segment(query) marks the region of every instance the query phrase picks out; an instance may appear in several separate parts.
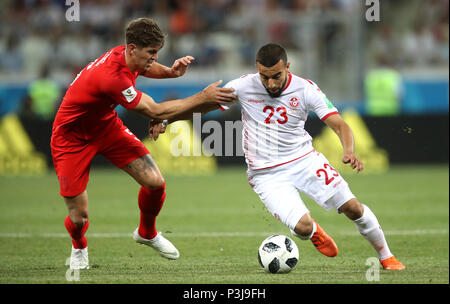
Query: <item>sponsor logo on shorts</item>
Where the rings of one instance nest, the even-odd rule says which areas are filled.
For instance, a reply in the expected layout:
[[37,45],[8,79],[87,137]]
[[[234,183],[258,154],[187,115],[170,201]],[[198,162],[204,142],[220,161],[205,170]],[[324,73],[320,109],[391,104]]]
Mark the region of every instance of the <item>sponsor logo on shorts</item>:
[[340,181],[334,184],[333,187],[335,188],[339,185],[341,184],[342,180],[340,180]]

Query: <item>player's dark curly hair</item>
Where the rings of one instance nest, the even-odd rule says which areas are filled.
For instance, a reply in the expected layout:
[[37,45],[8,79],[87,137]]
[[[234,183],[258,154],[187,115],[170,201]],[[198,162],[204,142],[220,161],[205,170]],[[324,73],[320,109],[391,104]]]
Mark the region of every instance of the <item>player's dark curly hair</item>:
[[286,52],[283,47],[277,44],[273,43],[269,43],[261,47],[257,53],[256,58],[256,62],[257,62],[266,67],[271,67],[276,64],[281,60],[283,61],[286,66],[287,62],[287,56]]
[[139,48],[147,47],[152,46],[164,46],[165,36],[159,27],[153,19],[149,18],[139,18],[132,21],[127,25],[125,34],[126,38],[126,43],[127,45],[131,43],[135,44]]

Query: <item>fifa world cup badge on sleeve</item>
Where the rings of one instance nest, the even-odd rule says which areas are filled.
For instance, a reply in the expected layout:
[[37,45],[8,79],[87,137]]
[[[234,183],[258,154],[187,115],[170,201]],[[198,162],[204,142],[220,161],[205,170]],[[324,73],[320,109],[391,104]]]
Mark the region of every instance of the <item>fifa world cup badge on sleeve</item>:
[[133,86],[130,86],[130,87],[122,91],[123,96],[124,96],[128,103],[131,103],[137,95],[137,93]]

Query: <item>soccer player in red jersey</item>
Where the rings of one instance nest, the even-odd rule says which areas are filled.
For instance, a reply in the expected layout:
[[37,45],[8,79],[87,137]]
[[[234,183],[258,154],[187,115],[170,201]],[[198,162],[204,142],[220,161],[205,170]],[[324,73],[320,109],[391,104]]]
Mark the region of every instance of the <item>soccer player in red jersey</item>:
[[127,109],[135,111],[152,119],[149,126],[150,138],[155,139],[165,128],[165,121],[173,121],[186,118],[194,112],[196,108],[212,103],[225,104],[237,97],[232,94],[233,90],[218,87],[220,81],[210,85],[202,91],[188,98],[157,103],[151,97],[135,88],[135,80],[140,75],[151,78],[172,78],[184,75],[194,57],[188,56],[176,60],[171,68],[157,63],[158,53],[164,44],[164,35],[156,23],[150,18],[139,18],[129,23],[126,29],[126,45],[115,47],[85,67],[77,76],[68,89],[59,108],[54,121],[51,140],[51,149],[54,166],[59,180],[61,197],[63,196],[68,209],[68,215],[65,220],[65,226],[72,239],[72,250],[70,264],[71,269],[89,269],[86,233],[89,225],[88,216],[88,196],[86,190],[92,158],[99,153],[119,168],[131,175],[141,186],[138,197],[138,204],[140,211],[140,222],[132,237],[138,242],[152,247],[162,256],[169,259],[178,259],[179,253],[175,246],[156,231],[155,220],[163,205],[165,197],[165,180],[143,143],[134,136],[118,117],[115,107],[120,104]]

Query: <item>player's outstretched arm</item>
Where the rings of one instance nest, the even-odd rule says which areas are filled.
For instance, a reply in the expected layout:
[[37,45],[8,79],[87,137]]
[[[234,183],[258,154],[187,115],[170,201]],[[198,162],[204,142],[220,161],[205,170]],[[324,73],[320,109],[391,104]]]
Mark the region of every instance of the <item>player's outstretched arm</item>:
[[157,79],[166,78],[174,78],[179,77],[185,74],[188,68],[191,63],[195,58],[191,56],[185,56],[174,61],[173,65],[170,68],[164,65],[160,64],[156,62],[153,62],[151,67],[143,76],[150,78],[159,78]]
[[192,118],[193,113],[198,113],[203,115],[211,111],[219,109],[219,104],[203,104],[196,107],[187,113],[183,113],[170,120],[165,120],[161,121],[161,120],[152,119],[149,123],[149,140],[157,140],[160,134],[165,133],[167,125],[175,121],[180,120],[188,120]]
[[354,138],[352,130],[339,114],[335,114],[328,117],[324,121],[338,136],[340,140],[343,147],[344,154],[342,158],[342,162],[351,165],[352,169],[356,169],[356,173],[357,173],[363,170],[363,163],[359,159],[354,153]]
[[180,120],[188,120],[192,119],[193,112],[194,113],[198,113],[202,115],[203,115],[212,111],[219,109],[219,105],[216,103],[212,103],[210,104],[203,104],[194,108],[190,111],[178,115],[172,119],[168,120],[167,119],[167,124],[169,124],[175,121]]
[[141,98],[137,106],[133,110],[148,117],[159,120],[168,120],[171,122],[181,119],[187,115],[191,115],[194,111],[207,105],[228,104],[236,99],[236,95],[231,93],[235,90],[231,88],[222,88],[217,86],[223,81],[218,81],[211,84],[202,91],[190,97],[183,99],[172,100],[159,103],[157,103],[148,95],[143,93]]

